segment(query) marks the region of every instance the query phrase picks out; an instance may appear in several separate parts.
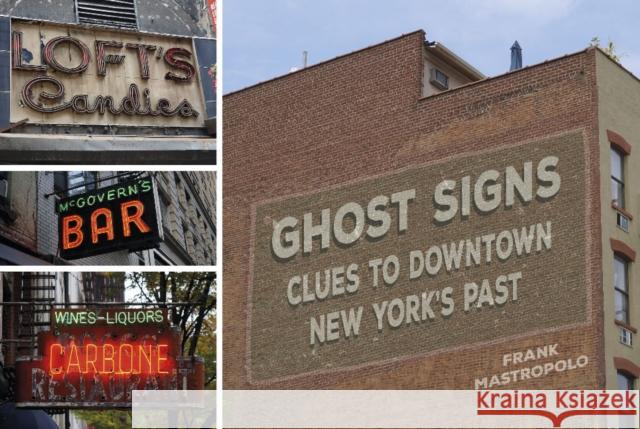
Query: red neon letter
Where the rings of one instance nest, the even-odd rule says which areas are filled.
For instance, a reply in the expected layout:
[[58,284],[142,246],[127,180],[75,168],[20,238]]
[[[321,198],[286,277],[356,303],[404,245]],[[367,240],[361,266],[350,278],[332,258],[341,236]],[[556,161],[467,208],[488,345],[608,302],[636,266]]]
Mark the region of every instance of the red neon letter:
[[[143,233],[147,233],[151,231],[151,229],[141,218],[144,212],[144,206],[141,201],[137,200],[126,202],[121,204],[121,210],[124,234],[125,237],[129,237],[131,235],[131,231],[130,224],[133,223],[137,226],[138,230]],[[129,214],[129,210],[130,206],[134,208],[134,214]]]
[[[63,229],[62,233],[63,237],[63,249],[69,249],[74,248],[80,246],[83,240],[83,233],[81,229],[82,227],[83,221],[81,217],[77,215],[71,215],[63,218]],[[71,240],[70,236],[75,236],[75,239]]]
[[[98,241],[99,235],[103,234],[107,234],[107,240],[114,240],[114,234],[112,216],[111,210],[104,208],[99,208],[94,211],[91,216],[92,243],[96,244]],[[98,216],[105,216],[105,225],[102,227],[98,227]]]
[[62,366],[58,367],[54,367],[54,348],[58,348],[59,350],[58,356],[61,356],[63,352],[63,348],[61,344],[57,343],[53,343],[50,347],[49,352],[49,367],[51,375],[57,375],[62,374],[63,370]]

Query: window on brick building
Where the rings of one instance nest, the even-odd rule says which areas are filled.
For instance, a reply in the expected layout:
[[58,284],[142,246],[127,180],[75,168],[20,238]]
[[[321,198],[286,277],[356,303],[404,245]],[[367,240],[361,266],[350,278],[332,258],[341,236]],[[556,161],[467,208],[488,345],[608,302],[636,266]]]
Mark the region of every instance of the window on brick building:
[[9,172],[4,171],[0,171],[0,204],[1,202],[5,202],[8,200],[9,186]]
[[0,218],[6,222],[12,223],[16,219],[17,215],[11,208],[10,198],[9,191],[9,183],[11,174],[10,172],[0,171]]
[[612,203],[621,208],[625,208],[624,187],[624,154],[612,147],[611,150],[611,177]]
[[617,371],[617,389],[622,390],[634,390],[635,382],[634,377],[622,371]]
[[614,282],[615,294],[614,298],[615,304],[615,319],[627,323],[629,323],[629,302],[628,279],[628,262],[624,259],[616,255],[614,258]]
[[449,89],[449,77],[445,73],[440,70],[436,68],[432,68],[430,71],[430,83],[441,90],[445,90]]
[[76,195],[96,189],[97,172],[81,171],[71,171],[69,172],[54,172],[54,191],[59,193],[67,190],[66,196],[71,196]]
[[[617,370],[617,390],[635,390],[636,380],[632,375],[627,373],[623,371]],[[624,426],[618,426],[622,429]],[[623,429],[627,429],[626,425]],[[630,426],[628,428],[632,429]]]
[[164,226],[168,225],[168,206],[162,197],[159,199],[160,203],[161,213],[162,223]]

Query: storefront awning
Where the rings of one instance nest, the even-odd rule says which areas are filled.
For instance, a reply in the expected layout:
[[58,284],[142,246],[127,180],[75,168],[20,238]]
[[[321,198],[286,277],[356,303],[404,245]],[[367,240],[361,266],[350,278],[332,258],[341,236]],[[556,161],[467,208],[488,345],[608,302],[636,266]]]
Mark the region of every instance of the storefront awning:
[[32,134],[6,133],[0,135],[0,158],[3,163],[76,163],[99,164],[216,164],[216,139],[207,137],[167,136],[120,136],[84,135]]

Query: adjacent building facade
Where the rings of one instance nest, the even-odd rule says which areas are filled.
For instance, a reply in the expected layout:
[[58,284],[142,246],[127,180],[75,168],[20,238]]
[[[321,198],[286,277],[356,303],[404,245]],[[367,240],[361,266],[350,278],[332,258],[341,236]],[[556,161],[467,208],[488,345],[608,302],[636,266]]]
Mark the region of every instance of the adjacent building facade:
[[[215,173],[208,171],[140,172],[123,172],[107,171],[93,172],[83,171],[67,172],[59,171],[21,172],[14,171],[1,173],[0,185],[4,191],[0,196],[0,260],[2,264],[21,265],[63,264],[101,265],[215,265],[216,216],[215,211]],[[162,225],[162,240],[155,246],[144,249],[124,249],[66,261],[60,255],[59,214],[56,210],[56,205],[62,198],[80,195],[112,186],[129,182],[132,177],[152,177],[157,190],[154,200]]]
[[637,388],[640,375],[640,352],[636,337],[640,319],[640,269],[636,257],[640,244],[639,140],[640,80],[596,47],[488,79],[440,44],[427,41],[420,30],[224,96],[224,186],[225,246],[224,388],[399,388],[403,389],[554,388]]
[[110,1],[86,1],[70,0],[54,3],[29,0],[0,3],[0,68],[3,78],[0,84],[0,153],[4,162],[19,163],[40,163],[215,164],[215,135],[216,49],[212,19],[207,2],[174,0],[163,3],[140,0]]

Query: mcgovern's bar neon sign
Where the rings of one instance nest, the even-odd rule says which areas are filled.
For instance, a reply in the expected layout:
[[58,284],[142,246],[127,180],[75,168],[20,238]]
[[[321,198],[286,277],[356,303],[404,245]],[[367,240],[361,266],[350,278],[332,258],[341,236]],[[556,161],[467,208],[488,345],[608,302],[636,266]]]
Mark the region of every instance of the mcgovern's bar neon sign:
[[75,259],[123,249],[134,251],[158,246],[163,236],[162,225],[154,181],[150,176],[141,179],[111,186],[86,193],[65,198],[57,202],[56,208],[59,215],[58,228],[60,256],[65,259]]

